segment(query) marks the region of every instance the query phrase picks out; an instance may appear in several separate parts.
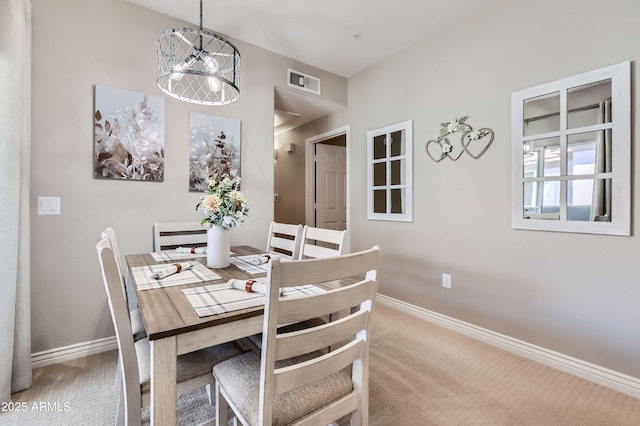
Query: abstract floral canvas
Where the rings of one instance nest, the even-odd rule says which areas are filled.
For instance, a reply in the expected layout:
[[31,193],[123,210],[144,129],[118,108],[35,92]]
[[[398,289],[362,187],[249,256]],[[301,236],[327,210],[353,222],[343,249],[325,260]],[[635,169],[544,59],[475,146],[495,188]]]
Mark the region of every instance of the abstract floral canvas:
[[190,117],[190,164],[189,191],[204,191],[208,186],[209,179],[219,180],[221,176],[228,175],[233,178],[240,175],[241,121],[239,120],[191,112]]
[[124,90],[96,85],[95,90],[94,133],[94,178],[153,181],[164,181],[164,98]]

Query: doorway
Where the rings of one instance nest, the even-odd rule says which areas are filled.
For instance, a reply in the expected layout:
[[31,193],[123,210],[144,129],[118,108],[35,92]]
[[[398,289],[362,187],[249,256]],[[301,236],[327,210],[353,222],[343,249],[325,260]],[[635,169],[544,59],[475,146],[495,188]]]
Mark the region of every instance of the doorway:
[[349,188],[348,159],[349,125],[305,139],[306,148],[305,181],[306,185],[305,196],[305,220],[307,225],[325,228],[343,230],[348,229],[349,223]]
[[314,200],[314,223],[316,227],[328,229],[341,230],[346,230],[346,135],[342,134],[333,138],[313,144],[315,150],[314,165],[314,179],[315,183]]

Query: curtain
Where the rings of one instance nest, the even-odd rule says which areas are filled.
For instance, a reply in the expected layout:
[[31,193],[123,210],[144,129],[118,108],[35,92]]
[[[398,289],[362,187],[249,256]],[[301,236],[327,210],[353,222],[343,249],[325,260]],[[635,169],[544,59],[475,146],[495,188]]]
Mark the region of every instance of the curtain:
[[[611,221],[611,179],[596,179],[594,183],[591,214],[591,221]],[[595,173],[604,173],[612,171],[611,162],[612,164],[612,133],[611,129],[596,131],[596,142]],[[599,124],[611,122],[611,100],[606,100],[599,103],[597,124]]]
[[31,105],[31,4],[29,0],[0,0],[0,196],[2,201],[0,205],[0,395],[2,403],[10,401],[11,393],[26,389],[31,386],[32,374],[31,365],[30,283],[29,208]]

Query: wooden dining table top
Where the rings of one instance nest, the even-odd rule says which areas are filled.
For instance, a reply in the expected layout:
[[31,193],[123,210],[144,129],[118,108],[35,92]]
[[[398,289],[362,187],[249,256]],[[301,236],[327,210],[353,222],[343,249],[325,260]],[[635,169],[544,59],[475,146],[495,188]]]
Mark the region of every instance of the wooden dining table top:
[[[182,290],[188,288],[199,287],[210,284],[221,284],[226,282],[230,279],[253,279],[266,276],[266,272],[262,274],[251,274],[231,264],[228,268],[213,269],[221,278],[216,280],[145,290],[135,289],[138,302],[145,323],[145,327],[149,340],[154,340],[189,332],[264,314],[264,305],[236,310],[229,312],[202,317],[198,316]],[[135,267],[152,265],[164,263],[170,264],[176,262],[157,262],[150,253],[129,255],[125,257],[129,269]],[[248,246],[235,246],[231,248],[232,256],[240,256],[264,253],[264,251]],[[206,257],[198,257],[189,260],[201,262],[206,265]]]

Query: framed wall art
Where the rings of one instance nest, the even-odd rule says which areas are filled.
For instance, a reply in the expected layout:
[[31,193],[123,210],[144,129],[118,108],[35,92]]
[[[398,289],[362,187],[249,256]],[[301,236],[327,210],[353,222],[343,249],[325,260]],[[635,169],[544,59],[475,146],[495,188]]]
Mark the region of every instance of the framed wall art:
[[241,120],[214,116],[198,113],[190,112],[190,148],[189,191],[204,191],[208,184],[209,178],[218,180],[226,174],[232,177],[240,176]]
[[165,111],[163,98],[125,90],[95,85],[94,135],[94,178],[105,179],[138,180],[160,182],[164,180],[164,135]]

